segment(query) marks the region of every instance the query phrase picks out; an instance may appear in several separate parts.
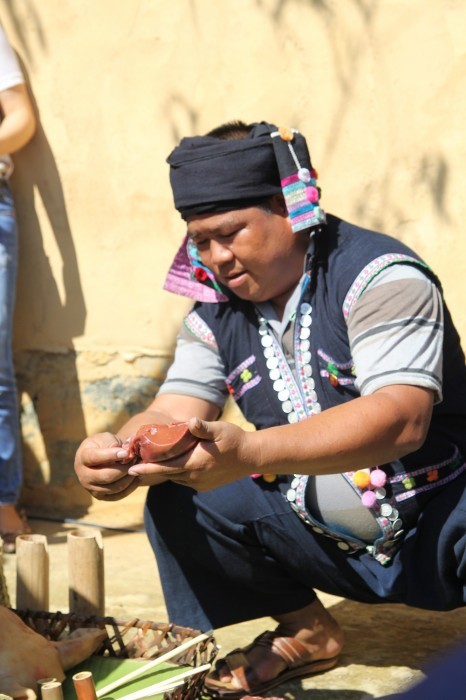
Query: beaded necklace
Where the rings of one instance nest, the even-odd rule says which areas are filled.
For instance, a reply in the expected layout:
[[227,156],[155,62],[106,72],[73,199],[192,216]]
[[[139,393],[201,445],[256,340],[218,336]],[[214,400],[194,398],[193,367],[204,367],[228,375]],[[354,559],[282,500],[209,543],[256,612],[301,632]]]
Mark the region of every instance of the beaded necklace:
[[[321,406],[318,400],[313,376],[311,348],[312,306],[307,299],[306,291],[311,280],[308,274],[304,281],[294,318],[294,344],[295,374],[291,369],[281,346],[269,325],[267,319],[258,313],[259,326],[258,330],[269,375],[283,411],[287,417],[288,423],[294,423],[321,412]],[[340,548],[352,553],[363,548],[370,552],[379,562],[385,564],[390,560],[390,553],[396,546],[395,541],[404,534],[403,525],[397,509],[388,502],[382,502],[387,498],[384,487],[386,476],[380,469],[351,472],[342,475],[362,496],[362,504],[373,510],[383,535],[371,546],[354,538],[340,535],[321,523],[314,520],[306,508],[305,491],[309,476],[296,473],[283,494],[294,511],[317,532],[335,540]],[[359,484],[358,480],[362,473],[369,478],[372,471],[374,479],[368,486]],[[273,482],[277,479],[276,475],[262,474],[253,474],[254,478],[262,477],[268,483]],[[384,477],[383,484],[374,478],[380,474]],[[369,496],[375,497],[369,501]],[[364,494],[360,489],[362,485]]]
[[310,341],[312,321],[312,308],[311,304],[303,300],[305,291],[309,283],[309,276],[305,277],[298,308],[295,314],[294,335],[294,348],[296,368],[296,377],[292,372],[280,344],[263,316],[259,316],[259,333],[266,363],[273,386],[289,423],[295,423],[309,416],[319,413],[321,409],[315,389],[315,382],[312,375]]

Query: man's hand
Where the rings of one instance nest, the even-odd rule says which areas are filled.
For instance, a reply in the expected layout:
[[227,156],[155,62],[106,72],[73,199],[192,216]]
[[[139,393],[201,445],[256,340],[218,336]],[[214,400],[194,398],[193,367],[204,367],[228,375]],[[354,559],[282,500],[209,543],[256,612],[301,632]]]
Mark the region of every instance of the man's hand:
[[121,440],[116,436],[110,433],[100,433],[85,439],[81,444],[76,454],[74,467],[78,478],[82,486],[94,497],[101,500],[118,500],[124,498],[135,490],[140,483],[136,476],[128,475],[129,464],[124,462],[128,459],[128,451],[123,449]]
[[[117,435],[108,432],[96,434],[85,439],[81,444],[76,454],[74,468],[81,484],[95,499],[108,500],[118,500],[124,498],[141,485],[155,485],[168,480],[174,474],[172,469],[159,469],[154,465],[144,465],[148,469],[141,471],[145,478],[140,478],[138,472],[130,473],[129,468],[133,461],[127,446],[123,441],[136,434],[141,426],[154,423],[164,424],[187,421],[191,416],[200,416],[205,419],[217,417],[219,410],[217,406],[203,400],[177,395],[162,395],[156,397],[150,406],[144,411],[134,416],[119,430]],[[176,460],[172,460],[169,464],[174,464]]]
[[157,463],[142,463],[129,467],[128,475],[138,476],[142,485],[160,483],[161,477],[192,488],[198,491],[207,491],[234,481],[255,472],[255,456],[253,446],[255,433],[248,432],[233,424],[222,421],[212,422],[193,417],[188,423],[190,432],[201,441],[189,452],[177,458]]

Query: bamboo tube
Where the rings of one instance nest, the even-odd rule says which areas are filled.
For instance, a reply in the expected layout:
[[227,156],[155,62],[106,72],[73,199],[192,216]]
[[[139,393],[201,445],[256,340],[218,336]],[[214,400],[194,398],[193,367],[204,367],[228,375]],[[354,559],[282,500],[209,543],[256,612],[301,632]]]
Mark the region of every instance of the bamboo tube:
[[42,686],[49,683],[57,682],[57,678],[53,677],[45,677],[47,678],[42,678],[37,680],[37,684],[40,692]]
[[147,663],[141,664],[141,667],[133,671],[119,679],[111,683],[97,691],[97,698],[100,698],[106,695],[110,692],[133,680],[135,678],[146,673],[153,668],[163,663],[173,657],[179,655],[191,647],[208,638],[209,634],[203,633],[189,640],[160,656]]
[[96,700],[96,691],[92,673],[93,672],[83,671],[72,676],[72,678],[76,694],[78,700]]
[[69,532],[67,537],[68,551],[69,595],[69,612],[89,616],[95,615],[100,616],[105,616],[104,569],[103,544],[101,533],[84,529],[77,529]]
[[38,697],[40,700],[42,697],[42,686],[51,683],[57,682],[57,678],[53,677],[45,677],[47,678],[42,678],[37,680],[38,690],[39,690]]
[[47,678],[42,678],[37,680],[37,685],[38,683],[39,688],[43,685],[47,683],[56,682],[57,680],[57,678],[53,677],[45,677]]
[[48,611],[49,607],[49,555],[46,535],[37,534],[23,534],[16,537],[16,608],[22,610]]
[[50,682],[44,683],[40,686],[40,689],[42,700],[63,700],[64,696],[61,682],[55,680]]

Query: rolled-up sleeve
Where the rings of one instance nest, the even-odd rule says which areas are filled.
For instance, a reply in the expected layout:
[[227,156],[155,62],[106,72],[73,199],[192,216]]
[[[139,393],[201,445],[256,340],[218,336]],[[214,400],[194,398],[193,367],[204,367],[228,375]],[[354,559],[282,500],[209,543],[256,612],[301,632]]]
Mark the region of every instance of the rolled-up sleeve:
[[224,366],[211,331],[193,310],[187,316],[177,338],[174,360],[167,373],[166,379],[159,390],[159,394],[177,394],[190,396],[209,401],[220,408],[224,406],[228,393],[226,388]]

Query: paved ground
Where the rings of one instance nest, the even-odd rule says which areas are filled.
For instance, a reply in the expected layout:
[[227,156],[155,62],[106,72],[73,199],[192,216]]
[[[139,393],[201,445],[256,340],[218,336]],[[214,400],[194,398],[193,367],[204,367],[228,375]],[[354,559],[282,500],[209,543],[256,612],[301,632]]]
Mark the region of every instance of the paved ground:
[[[288,700],[364,700],[399,693],[402,689],[424,677],[437,653],[466,634],[466,610],[434,614],[399,606],[366,606],[322,594],[324,604],[331,605],[333,613],[346,631],[346,648],[339,665],[331,671],[312,678],[283,685],[279,692]],[[32,518],[31,523],[36,532],[47,536],[50,563],[50,610],[69,611],[68,587],[67,532],[72,528],[97,526],[102,533],[104,549],[105,587],[105,614],[122,619],[135,618],[164,622],[167,618],[154,559],[144,533],[142,519],[143,493],[114,504],[95,503],[85,518],[78,522],[63,522]],[[261,631],[270,627],[272,621],[265,619],[216,630],[216,638],[222,650],[227,651],[248,642]],[[16,555],[4,555],[4,569],[12,606],[16,601]]]

